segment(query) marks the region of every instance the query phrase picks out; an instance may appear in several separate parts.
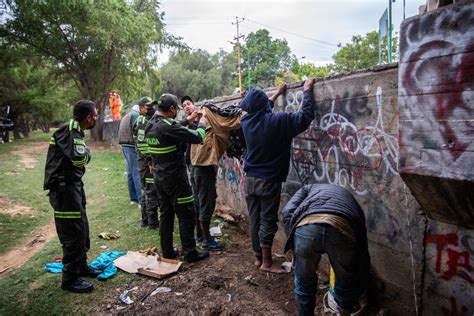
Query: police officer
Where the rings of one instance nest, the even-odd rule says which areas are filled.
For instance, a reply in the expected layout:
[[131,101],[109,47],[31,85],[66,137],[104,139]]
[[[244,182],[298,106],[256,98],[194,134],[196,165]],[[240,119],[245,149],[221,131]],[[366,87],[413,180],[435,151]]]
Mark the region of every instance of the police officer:
[[[150,120],[146,128],[145,135],[152,157],[154,172],[154,178],[158,194],[160,213],[160,241],[163,257],[171,259],[176,258],[177,254],[173,248],[173,237],[174,215],[178,216],[180,235],[184,257],[187,262],[194,262],[210,256],[205,252],[198,252],[193,234],[195,223],[195,218],[192,192],[187,176],[184,156],[185,144],[190,143],[202,143],[205,137],[205,126],[200,124],[196,130],[192,130],[175,121],[179,109],[177,96],[169,94],[163,94],[158,101],[152,102],[158,106],[158,111]],[[187,117],[186,123],[194,121],[199,114],[195,112]]]
[[138,103],[140,114],[134,126],[133,130],[138,156],[138,164],[143,192],[141,200],[141,226],[143,227],[147,226],[151,229],[159,229],[159,223],[157,211],[158,205],[157,192],[154,183],[153,175],[151,171],[151,158],[148,151],[148,145],[145,139],[145,128],[149,120],[153,115],[155,111],[152,101],[149,97],[143,97]]
[[96,122],[97,114],[94,101],[82,100],[76,103],[73,110],[73,119],[59,127],[53,134],[50,141],[47,157],[45,171],[44,189],[49,191],[49,200],[53,208],[56,228],[63,250],[63,260],[62,289],[77,293],[92,292],[93,286],[90,282],[83,280],[80,276],[88,276],[95,277],[102,272],[91,268],[87,265],[87,252],[90,247],[88,219],[86,213],[86,201],[82,179],[85,172],[85,167],[92,159],[84,140],[84,130],[93,128]]

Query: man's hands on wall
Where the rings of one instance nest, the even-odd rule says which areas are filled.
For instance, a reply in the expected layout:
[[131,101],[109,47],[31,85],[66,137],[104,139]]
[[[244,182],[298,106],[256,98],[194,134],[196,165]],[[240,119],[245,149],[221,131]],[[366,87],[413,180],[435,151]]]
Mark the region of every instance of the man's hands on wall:
[[311,79],[309,79],[305,81],[303,88],[304,91],[312,91],[314,86],[315,79],[313,78]]

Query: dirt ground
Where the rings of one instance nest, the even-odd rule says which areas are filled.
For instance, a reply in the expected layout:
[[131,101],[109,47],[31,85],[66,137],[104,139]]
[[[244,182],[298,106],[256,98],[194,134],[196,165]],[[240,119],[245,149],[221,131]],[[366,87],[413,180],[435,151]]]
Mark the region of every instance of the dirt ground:
[[32,143],[31,145],[27,146],[21,146],[15,147],[15,149],[11,152],[14,154],[18,156],[19,156],[19,162],[22,164],[25,169],[33,169],[37,163],[38,161],[29,155],[36,153],[46,154],[46,153],[48,149],[48,143]]
[[8,251],[6,253],[0,254],[0,277],[7,272],[11,272],[21,266],[25,263],[38,252],[43,248],[46,243],[56,236],[56,232],[54,222],[49,223],[49,224],[38,229],[34,235],[34,236],[25,241],[23,244],[19,245]]
[[[97,314],[144,314],[148,315],[157,314],[189,315],[264,314],[285,315],[297,313],[293,292],[293,274],[283,274],[277,275],[262,272],[254,266],[250,241],[242,229],[232,228],[224,231],[228,236],[225,240],[226,250],[221,252],[211,252],[211,257],[203,261],[191,264],[184,264],[177,274],[165,280],[160,280],[137,275],[136,281],[119,289],[97,307]],[[125,289],[134,289],[128,293],[134,303],[126,305],[119,300],[118,296]],[[172,291],[149,296],[158,287],[167,287]],[[280,264],[288,259],[281,257],[276,259]]]
[[17,216],[23,216],[28,215],[33,216],[36,212],[34,209],[28,206],[18,205],[14,203],[10,200],[0,195],[0,213],[9,215],[14,217]]
[[[0,277],[6,273],[14,270],[26,263],[29,259],[43,248],[45,244],[55,236],[55,227],[53,222],[40,228],[34,233],[32,237],[24,241],[23,243],[0,255]],[[25,169],[34,169],[38,161],[30,156],[33,153],[45,153],[49,144],[39,143],[27,147],[23,146],[14,148],[13,154],[19,156],[19,161]],[[5,197],[0,196],[0,213],[6,214],[12,216],[33,216],[37,213],[33,208],[26,206],[16,204]]]

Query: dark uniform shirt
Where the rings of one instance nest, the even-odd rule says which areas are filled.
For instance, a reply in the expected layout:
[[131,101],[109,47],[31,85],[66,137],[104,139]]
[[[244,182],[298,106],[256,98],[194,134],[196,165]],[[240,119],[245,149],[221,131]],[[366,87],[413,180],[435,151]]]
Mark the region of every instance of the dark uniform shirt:
[[[62,125],[53,134],[50,140],[46,162],[44,184],[44,189],[52,191],[63,191],[75,186],[79,190],[71,190],[74,192],[82,192],[78,194],[70,194],[75,201],[69,201],[67,208],[75,208],[63,211],[78,211],[85,203],[85,199],[82,188],[83,187],[82,178],[85,172],[85,166],[90,162],[91,158],[90,152],[86,147],[84,139],[84,132],[80,127],[77,121],[71,119],[69,122]],[[62,207],[58,206],[57,211],[61,211]]]
[[171,119],[155,114],[150,120],[146,127],[145,135],[148,146],[148,152],[152,155],[153,165],[155,172],[155,177],[157,181],[163,181],[179,175],[186,172],[184,153],[187,143],[202,143],[205,137],[205,129],[199,126],[196,130],[192,130]]
[[147,124],[149,120],[148,116],[144,114],[140,114],[135,123],[133,129],[133,133],[137,150],[139,157],[139,158],[143,158],[147,156],[148,154],[148,145],[145,138],[145,129]]

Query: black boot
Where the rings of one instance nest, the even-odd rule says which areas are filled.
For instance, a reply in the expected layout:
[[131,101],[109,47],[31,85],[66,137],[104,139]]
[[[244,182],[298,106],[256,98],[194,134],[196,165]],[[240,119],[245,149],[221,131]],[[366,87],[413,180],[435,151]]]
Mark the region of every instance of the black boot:
[[84,267],[80,273],[80,276],[85,277],[96,277],[102,273],[102,271],[94,269],[88,266]]
[[184,256],[184,260],[189,263],[196,262],[204,259],[209,257],[209,253],[205,252],[200,252],[196,250],[194,250],[187,252]]
[[63,290],[68,291],[75,293],[87,293],[92,291],[93,289],[93,284],[78,277],[73,281],[66,284],[62,284],[61,287]]

